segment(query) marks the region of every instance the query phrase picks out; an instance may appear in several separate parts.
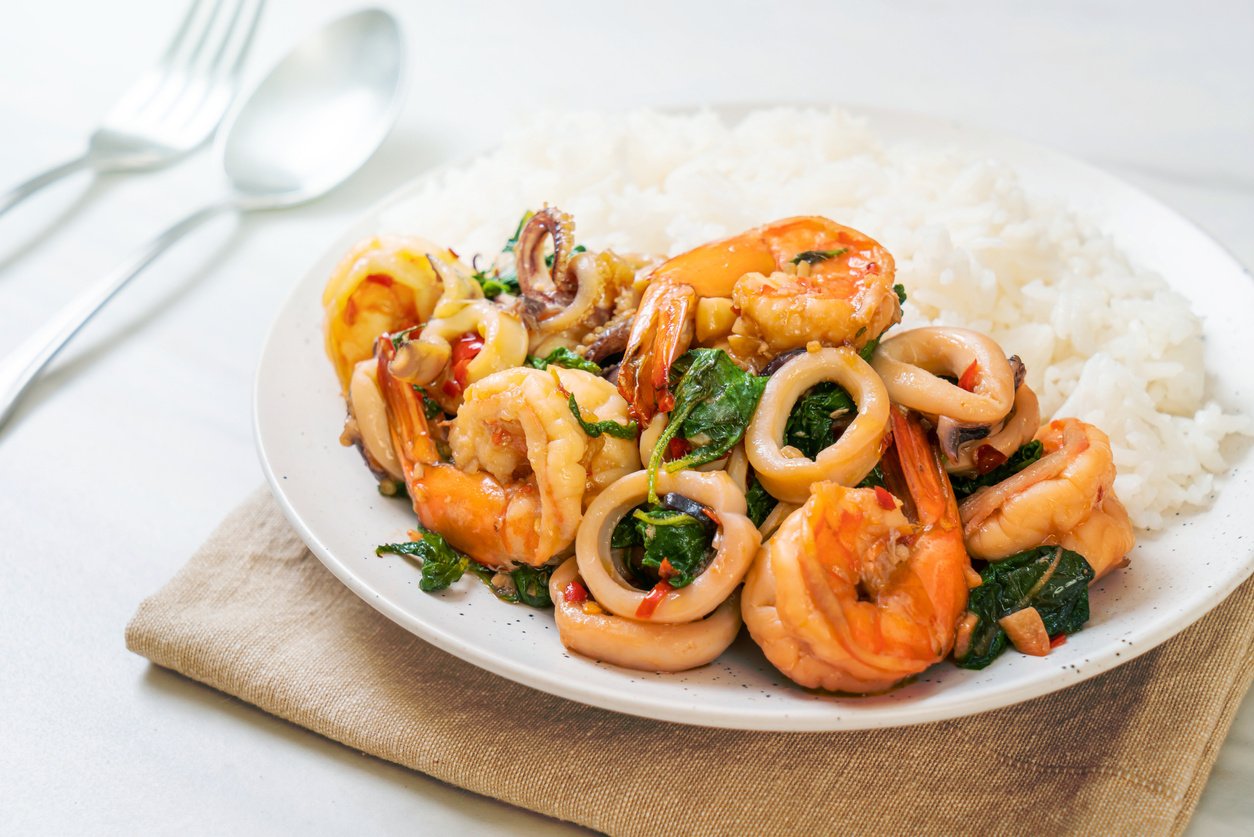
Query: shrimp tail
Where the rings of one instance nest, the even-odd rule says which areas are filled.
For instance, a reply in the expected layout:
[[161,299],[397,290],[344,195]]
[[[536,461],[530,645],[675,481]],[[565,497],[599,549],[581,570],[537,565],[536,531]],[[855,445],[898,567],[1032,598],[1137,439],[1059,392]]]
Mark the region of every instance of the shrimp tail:
[[631,330],[619,373],[619,389],[638,421],[646,425],[657,412],[669,412],[675,402],[669,387],[670,369],[691,340],[697,297],[695,289],[685,284],[661,282],[650,285],[643,298]]
[[399,379],[390,370],[390,363],[395,355],[395,348],[390,335],[384,334],[378,338],[376,349],[378,385],[385,402],[391,439],[407,485],[412,485],[415,472],[420,472],[422,463],[433,463],[439,461],[438,450],[431,436],[422,400],[414,386]]

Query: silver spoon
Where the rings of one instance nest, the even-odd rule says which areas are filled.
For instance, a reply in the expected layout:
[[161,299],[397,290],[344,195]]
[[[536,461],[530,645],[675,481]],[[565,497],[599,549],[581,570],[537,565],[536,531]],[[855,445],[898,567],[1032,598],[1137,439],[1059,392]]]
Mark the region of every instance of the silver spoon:
[[366,10],[338,18],[302,42],[279,63],[229,118],[216,146],[231,189],[228,195],[174,224],[71,303],[0,362],[0,425],[4,424],[31,383],[81,327],[151,261],[189,231],[223,212],[249,212],[290,207],[316,199],[340,184],[365,163],[391,129],[403,99],[405,52],[398,22],[383,10]]

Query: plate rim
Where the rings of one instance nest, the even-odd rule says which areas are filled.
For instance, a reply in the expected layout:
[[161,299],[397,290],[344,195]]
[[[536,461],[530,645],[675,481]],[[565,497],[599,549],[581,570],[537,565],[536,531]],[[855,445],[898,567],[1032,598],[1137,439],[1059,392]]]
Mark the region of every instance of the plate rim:
[[[359,598],[410,633],[452,655],[499,676],[561,698],[620,713],[687,725],[755,731],[847,731],[912,726],[977,715],[1057,692],[1126,664],[1187,629],[1223,602],[1254,573],[1254,545],[1244,559],[1244,564],[1207,598],[1179,615],[1150,624],[1117,654],[1095,655],[1065,683],[1058,683],[1056,675],[1028,677],[997,690],[994,701],[972,707],[969,700],[947,700],[942,691],[915,702],[894,703],[882,709],[887,719],[870,712],[847,715],[834,708],[827,724],[808,714],[802,717],[754,708],[734,709],[718,706],[682,706],[640,695],[627,698],[577,680],[560,681],[524,663],[519,663],[418,618],[375,588],[332,552],[305,520],[288,495],[267,451],[263,384],[282,321],[303,301],[302,293],[319,264],[336,260],[353,241],[377,228],[381,214],[424,187],[428,182],[494,150],[499,145],[461,156],[430,169],[393,188],[361,213],[304,269],[272,319],[260,351],[253,384],[253,439],[267,483],[286,519],[321,563]],[[902,120],[936,127],[1036,156],[1041,156],[1155,207],[1205,240],[1250,280],[1250,270],[1224,245],[1188,217],[1156,198],[1100,167],[1066,153],[999,131],[966,125],[957,120],[891,108],[834,104],[785,103],[759,106],[729,104],[711,108],[692,108],[673,112],[714,111],[731,122],[758,108],[792,107],[833,109],[870,120]],[[1223,478],[1229,479],[1240,461],[1231,464]]]

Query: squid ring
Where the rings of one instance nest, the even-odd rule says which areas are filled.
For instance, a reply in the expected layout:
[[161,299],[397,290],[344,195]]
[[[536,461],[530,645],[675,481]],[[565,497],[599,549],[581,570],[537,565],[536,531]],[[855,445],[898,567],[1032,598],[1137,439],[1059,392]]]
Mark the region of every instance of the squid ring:
[[637,615],[650,592],[637,589],[627,580],[615,560],[611,544],[613,530],[621,518],[645,500],[649,492],[647,474],[644,470],[624,476],[607,487],[589,506],[579,527],[575,542],[579,571],[599,604],[612,613],[629,619],[662,623],[683,623],[699,619],[714,611],[729,598],[748,572],[760,543],[758,530],[745,514],[747,508],[744,496],[726,473],[686,471],[670,474],[662,472],[657,475],[657,489],[660,493],[677,492],[710,508],[718,518],[719,528],[713,543],[716,554],[704,571],[687,586],[673,589],[664,596],[647,618]]
[[[957,421],[990,424],[1000,421],[1010,412],[1015,396],[1014,372],[1001,347],[989,337],[971,330],[945,327],[926,327],[909,330],[882,342],[875,351],[870,364],[880,376],[893,402],[926,414],[948,417]],[[961,378],[974,367],[975,371],[970,391],[940,378],[941,373]]]
[[734,641],[741,624],[739,593],[734,593],[706,618],[680,624],[663,624],[639,621],[607,613],[587,613],[580,604],[567,601],[564,593],[567,586],[578,578],[577,559],[571,558],[561,565],[550,578],[549,587],[554,607],[554,615],[562,645],[582,655],[631,669],[676,672],[698,667],[714,660]]
[[[788,361],[771,376],[746,432],[746,452],[758,479],[773,497],[795,504],[805,503],[813,483],[829,480],[848,486],[856,484],[871,471],[879,460],[889,421],[889,397],[882,382],[869,365],[851,348],[841,347],[802,353]],[[819,453],[815,460],[799,456],[790,459],[781,449],[785,428],[794,404],[810,388],[823,381],[834,381],[850,393],[858,406],[858,414],[836,442]]]
[[1039,403],[1037,397],[1027,384],[1023,383],[1018,387],[1010,414],[1006,418],[1001,428],[991,435],[974,443],[969,443],[959,448],[957,460],[945,462],[945,470],[952,474],[969,474],[977,471],[976,452],[984,446],[990,446],[1006,457],[1013,455],[1021,446],[1033,439],[1040,427]]
[[525,328],[517,316],[485,300],[473,300],[462,303],[454,313],[455,303],[443,303],[441,315],[428,322],[417,339],[401,346],[389,368],[394,375],[402,380],[423,385],[431,383],[445,370],[452,353],[451,341],[468,333],[478,333],[483,339],[483,348],[467,365],[465,387],[494,372],[523,365],[527,354],[528,336]]
[[362,446],[371,459],[393,480],[404,482],[403,470],[392,443],[387,417],[386,404],[378,385],[377,372],[378,365],[373,357],[357,363],[351,375],[348,391],[348,399]]

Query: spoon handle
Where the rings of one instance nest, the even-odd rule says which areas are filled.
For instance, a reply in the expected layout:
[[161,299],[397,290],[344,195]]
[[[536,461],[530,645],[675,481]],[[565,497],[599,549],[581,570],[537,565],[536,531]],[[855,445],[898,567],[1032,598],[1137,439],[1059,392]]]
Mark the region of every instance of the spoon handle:
[[235,208],[233,203],[225,201],[207,206],[191,214],[173,225],[136,252],[59,312],[47,323],[38,329],[0,362],[0,426],[4,425],[25,392],[43,369],[90,319],[121,289],[173,243],[194,228],[223,211]]
[[83,152],[80,156],[52,167],[38,174],[31,177],[0,195],[0,217],[10,209],[44,187],[82,168],[88,166],[90,157],[88,152]]

